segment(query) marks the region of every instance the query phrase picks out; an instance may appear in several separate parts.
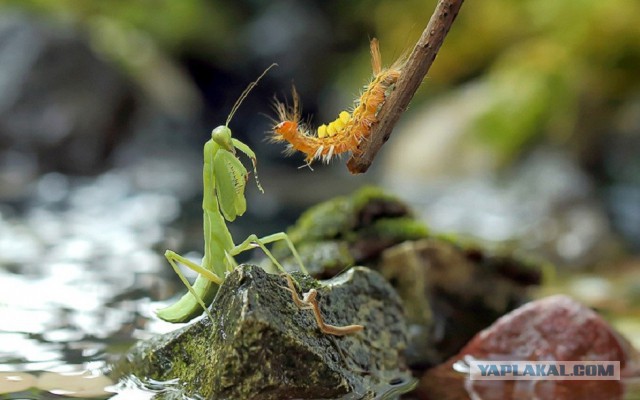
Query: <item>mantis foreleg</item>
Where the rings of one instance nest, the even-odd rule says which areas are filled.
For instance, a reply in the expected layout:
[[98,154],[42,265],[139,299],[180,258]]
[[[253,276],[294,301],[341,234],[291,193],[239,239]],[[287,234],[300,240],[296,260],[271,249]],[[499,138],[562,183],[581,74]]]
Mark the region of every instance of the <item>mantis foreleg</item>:
[[265,244],[272,243],[283,239],[292,253],[302,272],[308,275],[308,273],[298,253],[288,235],[284,231],[259,238],[255,235],[251,235],[241,243],[233,248],[228,253],[234,256],[244,251],[255,248],[256,245],[261,248],[276,267],[283,272],[286,272],[280,263],[275,258],[270,251],[266,248]]
[[235,148],[239,150],[249,157],[251,160],[254,172],[255,181],[258,188],[262,193],[265,193],[259,181],[257,173],[257,159],[255,153],[245,144],[238,139],[232,138],[232,142]]
[[216,195],[220,210],[227,221],[234,221],[237,216],[243,215],[246,210],[246,200],[244,194],[247,176],[247,171],[240,161],[232,153],[225,151],[218,151],[213,158],[213,169]]

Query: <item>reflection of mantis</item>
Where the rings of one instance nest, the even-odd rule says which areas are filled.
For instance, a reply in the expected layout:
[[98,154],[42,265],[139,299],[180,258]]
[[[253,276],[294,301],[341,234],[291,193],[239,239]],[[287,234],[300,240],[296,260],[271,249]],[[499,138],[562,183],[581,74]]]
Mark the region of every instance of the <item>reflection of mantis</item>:
[[[288,236],[282,232],[259,238],[255,235],[251,235],[239,245],[235,245],[224,220],[231,222],[246,211],[245,187],[248,177],[248,172],[236,156],[236,149],[247,155],[251,160],[256,173],[256,155],[247,145],[232,137],[232,133],[228,126],[234,114],[249,92],[272,66],[248,86],[234,105],[224,126],[219,126],[212,131],[211,138],[204,146],[204,162],[203,175],[204,191],[203,195],[204,227],[205,250],[201,266],[170,250],[165,251],[165,256],[189,291],[177,303],[156,312],[161,319],[171,322],[185,322],[194,318],[204,311],[212,318],[207,306],[212,301],[216,291],[216,285],[222,284],[226,272],[232,270],[236,264],[232,257],[257,246],[261,248],[273,263],[284,273],[283,268],[264,245],[279,240],[284,240],[293,254],[302,271],[307,273],[298,254]],[[192,286],[179,269],[178,262],[200,274]],[[256,175],[257,187],[262,190]]]

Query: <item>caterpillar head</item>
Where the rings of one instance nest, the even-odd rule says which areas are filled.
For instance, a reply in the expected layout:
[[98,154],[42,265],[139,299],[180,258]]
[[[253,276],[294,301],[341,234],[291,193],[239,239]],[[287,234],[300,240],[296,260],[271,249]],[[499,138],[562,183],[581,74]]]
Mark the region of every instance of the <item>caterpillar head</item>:
[[292,88],[292,106],[275,100],[273,106],[278,117],[273,121],[277,123],[273,128],[273,132],[277,135],[279,135],[288,140],[295,135],[300,126],[301,116],[301,104],[299,96],[294,85]]
[[298,128],[298,123],[294,121],[285,120],[277,124],[273,129],[276,134],[281,135],[284,139],[289,140],[295,136],[297,132]]

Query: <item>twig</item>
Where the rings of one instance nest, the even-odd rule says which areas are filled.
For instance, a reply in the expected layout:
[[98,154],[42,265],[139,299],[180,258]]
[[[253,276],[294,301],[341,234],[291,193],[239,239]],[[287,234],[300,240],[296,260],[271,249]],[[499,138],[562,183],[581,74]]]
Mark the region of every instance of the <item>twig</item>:
[[377,115],[378,123],[373,126],[369,139],[362,141],[357,152],[346,162],[350,173],[357,174],[366,172],[380,149],[389,138],[394,127],[401,115],[407,108],[411,100],[430,68],[449,30],[459,11],[464,0],[439,0],[435,10],[427,26],[414,48],[402,70],[402,74],[397,83],[395,88],[383,105]]

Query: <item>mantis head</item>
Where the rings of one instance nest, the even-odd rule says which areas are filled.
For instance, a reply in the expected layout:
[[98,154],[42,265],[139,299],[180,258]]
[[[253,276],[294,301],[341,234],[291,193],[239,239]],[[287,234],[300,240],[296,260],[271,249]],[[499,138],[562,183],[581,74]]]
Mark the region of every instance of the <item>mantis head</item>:
[[222,148],[228,151],[233,154],[235,154],[235,149],[234,145],[232,141],[232,133],[230,129],[226,126],[221,125],[212,130],[211,136],[213,141],[217,144]]

